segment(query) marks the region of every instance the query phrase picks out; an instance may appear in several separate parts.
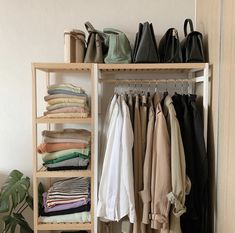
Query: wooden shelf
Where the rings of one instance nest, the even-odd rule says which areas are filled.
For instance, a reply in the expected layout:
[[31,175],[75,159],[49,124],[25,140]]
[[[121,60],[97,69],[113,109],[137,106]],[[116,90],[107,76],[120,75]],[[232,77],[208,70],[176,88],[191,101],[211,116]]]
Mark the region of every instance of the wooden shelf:
[[93,226],[91,223],[38,223],[37,228],[37,230],[92,230]]
[[139,64],[135,64],[131,63],[133,64],[98,64],[98,69],[102,71],[108,71],[112,72],[123,71],[165,71],[170,72],[168,71],[179,72],[187,72],[191,70],[195,71],[204,69],[207,63],[153,63]]
[[92,65],[92,63],[34,63],[32,64],[33,68],[46,72],[67,72],[76,71],[74,72],[81,71],[91,71]]
[[36,173],[36,177],[43,177],[45,178],[54,177],[52,178],[57,177],[92,177],[92,173],[89,166],[87,170],[70,170],[52,171],[47,171],[45,167],[43,167],[38,171]]
[[[140,63],[136,64],[132,63],[128,64],[106,64],[102,63],[100,64],[96,64],[98,65],[98,69],[102,71],[136,71],[168,71],[181,72],[193,70],[201,70],[205,68],[206,63]],[[47,72],[63,72],[84,71],[91,71],[92,68],[94,63],[33,63],[32,66],[36,69]]]
[[83,118],[51,118],[44,116],[43,117],[39,117],[35,119],[36,123],[40,123],[44,124],[51,123],[59,123],[64,124],[68,123],[67,124],[71,123],[72,125],[72,123],[83,124],[91,124],[92,120],[92,118],[91,117]]

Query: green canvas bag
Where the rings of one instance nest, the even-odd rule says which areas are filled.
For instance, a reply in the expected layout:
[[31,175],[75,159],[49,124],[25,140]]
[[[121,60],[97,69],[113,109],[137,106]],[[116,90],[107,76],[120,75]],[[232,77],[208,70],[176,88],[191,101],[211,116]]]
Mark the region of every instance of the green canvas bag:
[[127,37],[123,32],[116,29],[110,28],[105,28],[103,31],[106,36],[105,37],[105,44],[108,49],[106,54],[105,55],[104,62],[107,63],[115,64],[116,63],[131,63],[132,60],[131,55],[131,48],[130,43]]

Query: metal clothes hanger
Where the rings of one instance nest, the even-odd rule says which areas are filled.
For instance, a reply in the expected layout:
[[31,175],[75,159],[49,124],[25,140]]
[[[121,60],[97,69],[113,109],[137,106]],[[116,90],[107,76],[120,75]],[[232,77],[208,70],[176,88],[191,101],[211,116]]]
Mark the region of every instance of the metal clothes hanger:
[[165,98],[168,94],[167,81],[166,79],[166,83],[164,84],[166,84],[166,88],[164,94],[163,95],[163,99],[165,99]]
[[183,95],[184,94],[184,90],[183,81],[181,81],[181,94]]

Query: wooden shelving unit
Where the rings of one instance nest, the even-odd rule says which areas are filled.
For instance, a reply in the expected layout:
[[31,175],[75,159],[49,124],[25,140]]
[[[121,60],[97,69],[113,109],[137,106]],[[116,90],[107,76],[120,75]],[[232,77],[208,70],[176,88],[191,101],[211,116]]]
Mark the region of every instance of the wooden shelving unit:
[[[97,232],[96,206],[97,202],[97,185],[98,183],[97,176],[98,138],[98,86],[104,81],[114,83],[117,81],[125,83],[124,78],[115,80],[114,76],[117,73],[122,72],[134,74],[140,72],[165,73],[182,73],[186,74],[187,78],[195,82],[203,84],[203,105],[204,127],[204,132],[205,140],[207,137],[207,125],[208,113],[209,91],[209,63],[176,63],[164,64],[160,63],[156,64],[95,64],[73,63],[69,64],[61,63],[32,63],[33,83],[33,139],[33,166],[34,170],[33,174],[34,190],[34,232],[46,230],[52,231],[55,230],[88,230],[95,233]],[[46,171],[44,167],[37,170],[37,155],[36,151],[37,141],[37,126],[40,124],[45,124],[49,126],[52,124],[87,124],[91,125],[92,138],[91,161],[91,166],[86,171]],[[38,180],[43,178],[47,179],[61,177],[78,177],[76,176],[91,177],[91,222],[82,224],[83,223],[40,223],[38,219],[38,210],[37,206],[38,202],[37,191]],[[46,79],[50,79],[50,73],[75,73],[77,74],[87,72],[89,73],[90,80],[92,87],[91,102],[91,115],[87,118],[50,118],[42,116],[37,116],[37,81],[37,71],[44,72]],[[114,75],[109,75],[105,78],[101,75],[105,73],[113,73]],[[137,83],[144,81],[140,80]],[[128,83],[131,79],[130,80],[126,80]]]
[[[32,78],[33,100],[33,179],[34,185],[33,189],[34,197],[34,232],[42,231],[47,230],[51,231],[58,230],[88,230],[94,233],[94,196],[94,167],[95,159],[94,159],[97,155],[95,147],[95,122],[93,116],[95,113],[95,95],[96,91],[94,90],[95,86],[94,79],[94,66],[91,64],[75,64],[53,63],[32,63]],[[91,135],[91,153],[90,164],[87,170],[79,170],[57,171],[47,171],[44,167],[38,168],[38,161],[37,157],[38,155],[36,149],[38,142],[37,138],[38,132],[38,128],[39,124],[43,124],[47,126],[48,129],[50,129],[52,125],[59,124],[69,124],[90,125]],[[38,214],[38,192],[37,188],[38,184],[41,179],[47,179],[50,183],[51,178],[68,178],[71,177],[89,177],[91,185],[91,222],[87,223],[41,223]],[[76,73],[82,80],[84,75],[80,77],[79,74],[84,73],[88,74],[87,83],[88,81],[91,88],[91,115],[86,118],[51,118],[44,116],[38,116],[37,108],[38,110],[37,87],[38,71],[45,73],[45,77],[49,85],[50,81],[50,74],[59,72],[60,73],[70,73],[68,72]]]

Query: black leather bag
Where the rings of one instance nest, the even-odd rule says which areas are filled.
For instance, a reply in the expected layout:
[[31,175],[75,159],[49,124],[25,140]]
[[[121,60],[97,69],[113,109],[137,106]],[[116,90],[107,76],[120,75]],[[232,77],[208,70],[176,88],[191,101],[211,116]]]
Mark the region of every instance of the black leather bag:
[[[184,33],[185,37],[181,43],[183,59],[184,62],[205,62],[205,59],[203,47],[203,37],[201,33],[197,31],[194,31],[192,19],[186,19],[184,23]],[[188,23],[190,27],[190,32],[188,35],[187,29]]]
[[160,41],[159,46],[160,61],[164,63],[180,63],[183,61],[181,47],[179,39],[178,32],[175,28],[171,28],[167,30],[167,31]]
[[134,46],[133,55],[133,62],[136,63],[154,63],[159,62],[159,58],[156,41],[152,24],[150,24],[147,22],[143,23],[145,24],[139,24],[139,31],[137,32]]

